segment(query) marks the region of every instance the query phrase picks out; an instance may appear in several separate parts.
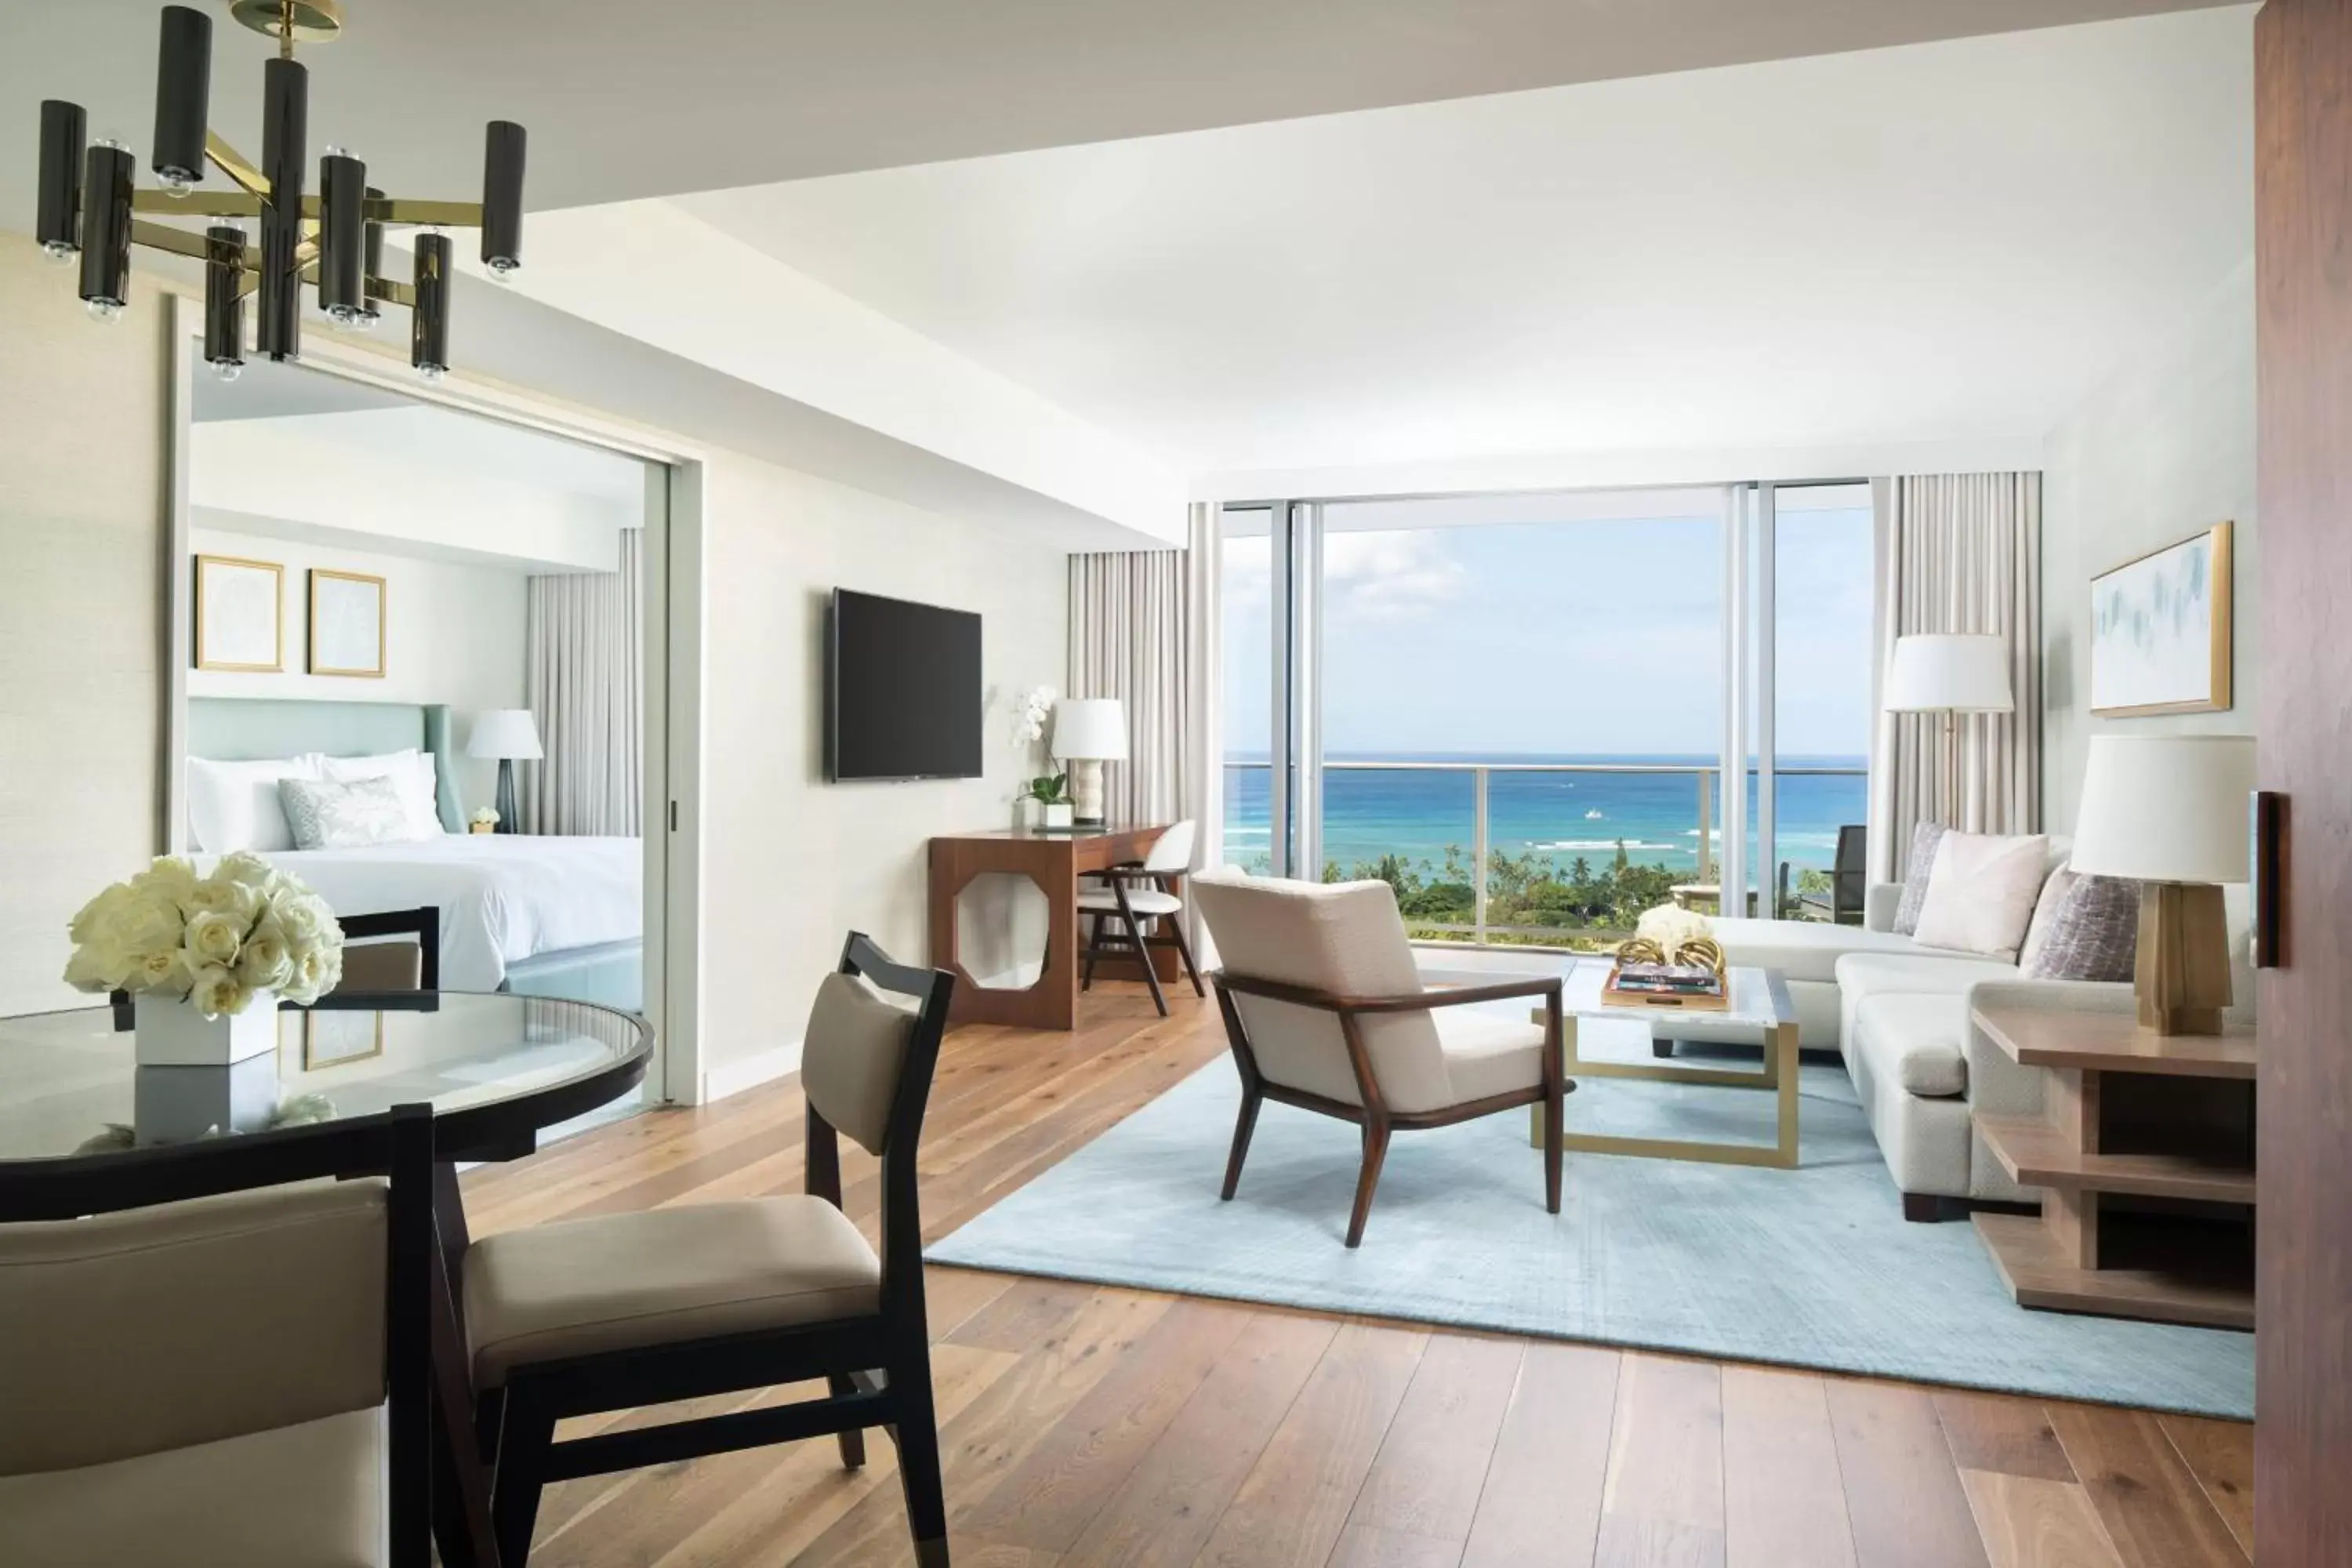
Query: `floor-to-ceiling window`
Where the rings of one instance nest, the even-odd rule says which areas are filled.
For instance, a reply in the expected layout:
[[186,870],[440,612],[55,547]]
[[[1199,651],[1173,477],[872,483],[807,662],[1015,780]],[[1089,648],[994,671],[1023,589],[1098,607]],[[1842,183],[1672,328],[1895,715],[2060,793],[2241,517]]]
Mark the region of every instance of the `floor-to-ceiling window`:
[[[1790,910],[1829,918],[1828,882],[1841,827],[1862,821],[1868,691],[1870,521],[1867,488],[1714,486],[1654,491],[1296,503],[1225,515],[1227,857],[1263,871],[1391,880],[1418,939],[1570,946],[1615,940],[1643,910],[1671,900],[1703,908],[1779,905],[1779,862],[1790,861]],[[1746,820],[1751,830],[1727,857],[1723,825]],[[1734,723],[1726,692],[1748,692]]]

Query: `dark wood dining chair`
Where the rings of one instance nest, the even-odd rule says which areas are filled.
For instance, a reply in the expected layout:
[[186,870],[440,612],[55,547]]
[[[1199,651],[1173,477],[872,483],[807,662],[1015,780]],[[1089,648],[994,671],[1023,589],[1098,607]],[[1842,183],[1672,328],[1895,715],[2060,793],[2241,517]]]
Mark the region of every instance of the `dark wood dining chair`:
[[440,911],[437,906],[422,906],[412,910],[338,917],[345,940],[342,977],[336,990],[366,992],[435,991],[439,987]]
[[[1222,875],[1194,879],[1192,890],[1224,963],[1212,977],[1244,1092],[1221,1197],[1234,1199],[1262,1102],[1269,1100],[1355,1123],[1361,1130],[1362,1159],[1345,1246],[1359,1247],[1393,1131],[1441,1127],[1528,1105],[1542,1106],[1546,1208],[1559,1213],[1563,1096],[1575,1087],[1563,1078],[1563,978],[1556,973],[1434,989],[1423,984],[1390,884],[1382,881],[1324,884]],[[1543,1001],[1545,1023],[1460,1011],[1468,1005],[1522,998]]]
[[193,1144],[25,1163],[0,1182],[0,1563],[362,1563],[427,1568],[440,1460],[432,1419],[433,1114],[414,1104],[380,1115]]
[[[548,1482],[834,1434],[846,1467],[863,1465],[865,1428],[883,1426],[894,1436],[917,1563],[934,1568],[950,1561],[929,1366],[918,1199],[918,1143],[953,984],[950,974],[896,963],[863,933],[850,934],[837,973],[824,981],[807,1026],[801,1074],[806,1099],[805,1194],[582,1218],[496,1235],[474,1243],[464,1259],[464,1294],[486,1451],[495,1453],[493,1511],[503,1568],[521,1568],[528,1555],[541,1489]],[[817,1379],[828,1382],[827,1396],[553,1441],[558,1419]],[[880,1254],[840,1208],[839,1133],[881,1158]]]
[[[1077,912],[1090,921],[1080,989],[1090,989],[1099,956],[1132,955],[1139,963],[1160,1016],[1168,1016],[1169,1009],[1150,950],[1153,945],[1174,947],[1197,995],[1205,996],[1202,981],[1183,931],[1184,902],[1175,887],[1190,869],[1196,833],[1194,821],[1178,822],[1163,831],[1141,860],[1088,874],[1103,885],[1081,887],[1076,899]],[[1146,921],[1159,921],[1166,926],[1167,935],[1148,939],[1144,927]]]

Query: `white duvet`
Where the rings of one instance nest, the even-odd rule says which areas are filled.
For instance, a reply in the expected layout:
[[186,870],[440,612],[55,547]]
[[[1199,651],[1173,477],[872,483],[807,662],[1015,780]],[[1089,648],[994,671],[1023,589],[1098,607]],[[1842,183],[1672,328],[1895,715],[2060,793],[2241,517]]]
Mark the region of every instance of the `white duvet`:
[[269,851],[265,858],[304,881],[340,915],[378,913],[433,905],[440,909],[440,984],[450,990],[492,991],[503,983],[509,964],[551,952],[639,938],[643,935],[642,842],[634,837],[452,834],[421,841],[347,849]]

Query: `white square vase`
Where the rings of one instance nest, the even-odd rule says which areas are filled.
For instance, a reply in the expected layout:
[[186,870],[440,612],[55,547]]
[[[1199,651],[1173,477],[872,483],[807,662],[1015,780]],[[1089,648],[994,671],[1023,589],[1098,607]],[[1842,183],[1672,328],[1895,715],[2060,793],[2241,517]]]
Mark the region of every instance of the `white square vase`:
[[191,1002],[142,994],[134,996],[135,1060],[139,1066],[225,1066],[277,1049],[278,1036],[277,999],[273,992],[255,992],[243,1012],[207,1019]]
[[144,1066],[134,1073],[133,1123],[136,1142],[142,1146],[181,1142],[222,1133],[266,1131],[276,1121],[280,1089],[276,1056],[260,1055],[226,1066]]
[[1042,826],[1050,829],[1066,829],[1074,825],[1074,806],[1067,803],[1044,804]]

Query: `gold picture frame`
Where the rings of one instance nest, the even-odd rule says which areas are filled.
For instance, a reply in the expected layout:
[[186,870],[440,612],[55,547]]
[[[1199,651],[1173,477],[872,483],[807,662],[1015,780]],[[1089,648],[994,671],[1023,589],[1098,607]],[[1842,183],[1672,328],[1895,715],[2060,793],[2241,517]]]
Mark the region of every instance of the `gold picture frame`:
[[2089,649],[2090,710],[2095,716],[2111,718],[2223,711],[2234,706],[2232,522],[2225,522],[2126,562],[2092,578]]
[[[193,601],[194,635],[194,667],[202,670],[272,674],[283,670],[283,565],[279,563],[200,553],[194,557]],[[268,655],[266,661],[260,657],[259,599],[266,593],[268,603]]]
[[[388,590],[384,577],[316,567],[310,570],[307,628],[307,665],[311,675],[381,679],[386,675],[386,634]],[[372,611],[362,613],[341,588],[344,584],[361,584],[372,591]],[[340,623],[345,616],[372,613],[373,637],[364,624],[348,627]],[[356,662],[354,657],[373,644],[373,665]],[[331,605],[330,597],[343,601]]]
[[383,1016],[382,1012],[329,1008],[307,1010],[303,1016],[302,1044],[302,1068],[306,1073],[381,1057],[383,1049]]

